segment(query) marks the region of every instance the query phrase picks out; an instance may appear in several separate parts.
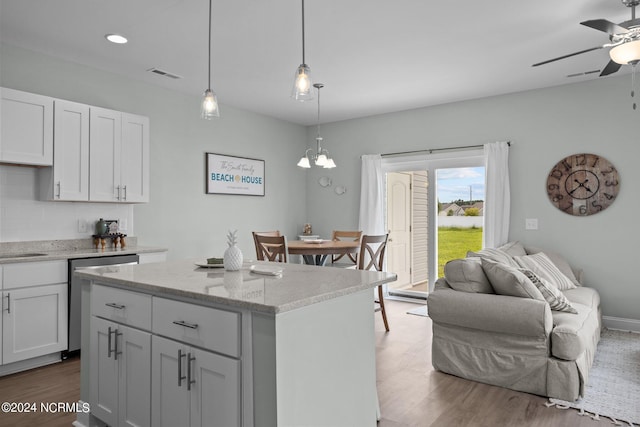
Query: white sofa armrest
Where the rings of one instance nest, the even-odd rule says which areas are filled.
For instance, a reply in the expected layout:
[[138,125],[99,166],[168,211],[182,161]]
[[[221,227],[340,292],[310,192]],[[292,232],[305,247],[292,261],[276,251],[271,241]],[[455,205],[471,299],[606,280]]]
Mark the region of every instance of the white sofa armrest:
[[541,336],[548,337],[553,327],[553,320],[549,306],[545,301],[494,294],[472,293],[456,291],[452,289],[438,289],[429,295],[427,300],[429,317],[435,322],[445,324],[486,331],[536,337]]

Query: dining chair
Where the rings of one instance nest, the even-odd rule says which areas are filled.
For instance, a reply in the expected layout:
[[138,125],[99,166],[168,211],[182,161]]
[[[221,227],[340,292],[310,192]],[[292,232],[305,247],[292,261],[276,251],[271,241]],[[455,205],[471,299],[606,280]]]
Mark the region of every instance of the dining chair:
[[279,230],[275,230],[273,231],[264,231],[252,232],[256,254],[258,260],[262,260],[264,258],[261,258],[261,253],[256,236],[280,236],[281,234]]
[[[345,240],[360,241],[362,235],[362,231],[343,231],[333,230],[332,235],[332,240],[335,241]],[[358,255],[350,253],[345,254],[332,254],[331,262],[334,263],[338,261],[346,255],[353,264],[355,266],[357,262],[356,256]]]
[[[357,257],[359,270],[370,270],[383,271],[384,259],[388,237],[388,233],[381,235],[362,235],[361,240],[360,250]],[[386,331],[390,331],[386,313],[383,295],[383,290],[381,286],[378,286],[378,300],[379,308],[375,311],[381,311],[382,316]]]
[[257,258],[259,260],[275,262],[288,262],[288,250],[286,236],[270,236],[258,234],[254,234],[254,238],[256,242]]

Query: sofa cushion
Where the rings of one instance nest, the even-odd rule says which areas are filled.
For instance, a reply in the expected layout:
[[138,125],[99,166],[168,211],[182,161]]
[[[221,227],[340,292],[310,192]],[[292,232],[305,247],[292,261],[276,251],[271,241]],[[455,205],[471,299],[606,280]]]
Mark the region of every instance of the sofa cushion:
[[544,301],[544,297],[531,281],[521,272],[516,268],[507,265],[481,258],[482,267],[494,290],[497,294],[506,295],[524,298],[530,298]]
[[593,339],[600,325],[598,310],[591,307],[574,302],[572,304],[578,313],[573,314],[557,311],[552,311],[553,321],[555,325],[551,333],[551,352],[554,357],[566,360],[575,360],[587,349],[594,352],[598,341]]
[[531,255],[539,253],[544,252],[547,256],[560,271],[566,276],[577,286],[581,286],[580,280],[576,276],[576,274],[571,266],[562,255],[535,247],[527,247],[525,249],[527,255]]
[[509,242],[504,245],[500,246],[498,249],[512,256],[526,256],[527,253],[523,245],[518,241]]
[[565,290],[575,288],[576,286],[571,280],[558,269],[545,253],[541,252],[535,254],[524,256],[517,256],[513,259],[523,268],[530,270],[539,277],[544,279],[555,286],[560,290]]
[[520,269],[532,282],[538,289],[549,304],[551,310],[568,312],[569,313],[577,314],[577,312],[559,289],[545,280],[535,275],[532,271],[525,269]]
[[445,264],[444,271],[445,278],[450,287],[458,291],[482,293],[495,293],[482,267],[480,258],[467,258],[463,259],[455,259],[450,261]]
[[467,251],[467,257],[478,257],[489,260],[495,262],[502,263],[514,267],[518,268],[519,266],[514,260],[512,256],[505,252],[499,249],[491,248],[485,248],[477,252]]
[[562,292],[568,300],[573,303],[578,303],[583,305],[588,306],[595,310],[597,310],[600,304],[600,298],[599,294],[594,288],[582,287],[578,287],[564,291]]

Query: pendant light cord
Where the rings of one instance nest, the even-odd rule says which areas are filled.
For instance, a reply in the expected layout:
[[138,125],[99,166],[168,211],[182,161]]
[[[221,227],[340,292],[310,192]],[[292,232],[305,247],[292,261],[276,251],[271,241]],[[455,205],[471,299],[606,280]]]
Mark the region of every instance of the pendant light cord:
[[302,64],[306,64],[305,59],[305,17],[304,4],[304,0],[302,0]]
[[209,20],[208,53],[208,88],[210,91],[211,87],[211,27],[212,17],[211,19],[212,11],[212,0],[209,0]]
[[318,100],[317,119],[317,137],[320,137],[320,91],[321,87],[317,87],[318,96]]

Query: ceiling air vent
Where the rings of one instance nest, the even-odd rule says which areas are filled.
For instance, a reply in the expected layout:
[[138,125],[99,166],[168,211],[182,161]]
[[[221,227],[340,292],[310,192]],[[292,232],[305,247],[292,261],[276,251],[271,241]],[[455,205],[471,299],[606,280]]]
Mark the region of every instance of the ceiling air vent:
[[147,70],[149,72],[162,76],[173,79],[180,79],[183,77],[182,76],[157,68],[154,67]]

